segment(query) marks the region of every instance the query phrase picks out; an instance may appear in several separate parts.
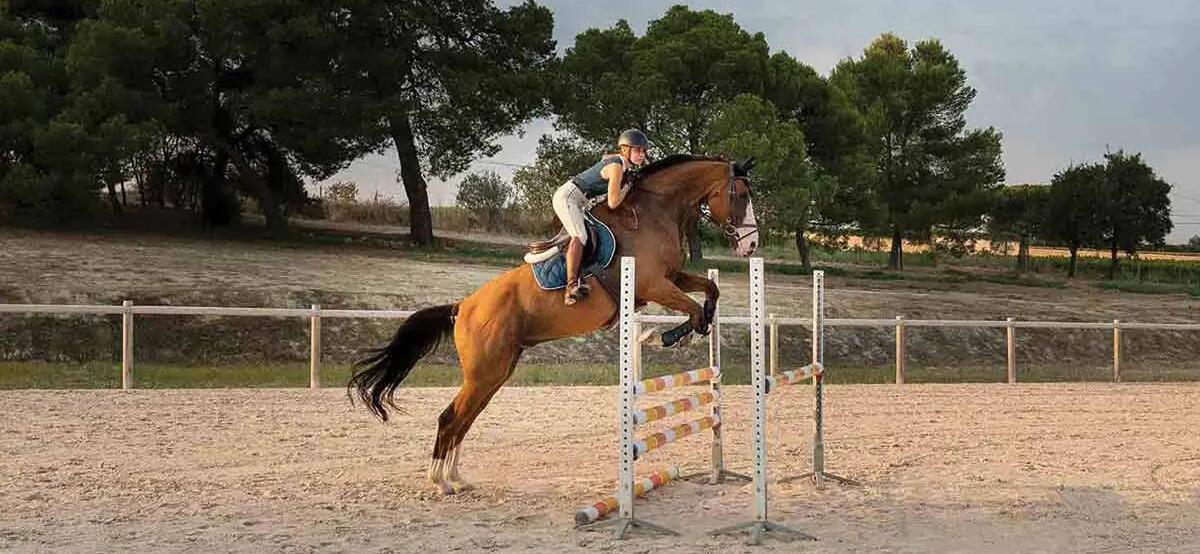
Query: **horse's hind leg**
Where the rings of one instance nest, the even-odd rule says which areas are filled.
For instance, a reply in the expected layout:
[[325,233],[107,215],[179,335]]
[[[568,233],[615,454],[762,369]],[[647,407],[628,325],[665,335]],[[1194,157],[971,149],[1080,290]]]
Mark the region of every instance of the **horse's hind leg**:
[[464,382],[456,396],[440,416],[437,436],[429,469],[429,478],[443,494],[455,494],[469,488],[469,484],[459,474],[458,465],[461,460],[461,443],[474,421],[511,374],[520,355],[520,348],[513,343],[487,343],[477,336],[472,340],[458,342],[460,360],[463,366]]

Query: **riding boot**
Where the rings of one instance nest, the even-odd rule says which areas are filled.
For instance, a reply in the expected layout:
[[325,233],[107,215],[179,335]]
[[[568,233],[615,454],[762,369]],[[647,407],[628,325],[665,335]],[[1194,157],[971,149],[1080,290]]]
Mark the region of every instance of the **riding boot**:
[[572,237],[568,244],[566,252],[566,266],[567,280],[566,289],[564,295],[564,303],[569,306],[574,304],[579,300],[585,297],[590,290],[589,286],[581,282],[579,267],[580,267],[583,248],[583,243],[577,238]]

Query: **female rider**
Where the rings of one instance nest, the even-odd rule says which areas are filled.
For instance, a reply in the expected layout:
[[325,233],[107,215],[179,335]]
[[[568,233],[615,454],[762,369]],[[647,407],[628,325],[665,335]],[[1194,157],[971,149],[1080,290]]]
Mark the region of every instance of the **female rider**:
[[618,152],[606,155],[600,161],[563,184],[554,194],[552,204],[555,212],[570,237],[566,253],[567,283],[564,300],[568,306],[585,297],[589,291],[589,286],[581,282],[579,274],[582,254],[587,238],[584,215],[590,200],[602,195],[607,195],[607,204],[612,209],[616,209],[629,191],[621,188],[625,172],[632,166],[641,166],[645,161],[648,142],[644,133],[636,129],[630,129],[621,133],[618,142]]

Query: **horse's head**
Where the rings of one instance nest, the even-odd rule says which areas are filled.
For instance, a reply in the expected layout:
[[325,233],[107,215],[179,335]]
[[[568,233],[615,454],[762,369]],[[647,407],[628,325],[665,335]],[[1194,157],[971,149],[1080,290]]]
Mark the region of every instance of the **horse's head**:
[[729,240],[735,254],[744,257],[750,256],[755,252],[758,242],[758,229],[752,202],[748,174],[754,163],[751,159],[743,163],[729,162],[727,179],[718,180],[709,190],[704,202],[708,207],[708,216],[724,233]]

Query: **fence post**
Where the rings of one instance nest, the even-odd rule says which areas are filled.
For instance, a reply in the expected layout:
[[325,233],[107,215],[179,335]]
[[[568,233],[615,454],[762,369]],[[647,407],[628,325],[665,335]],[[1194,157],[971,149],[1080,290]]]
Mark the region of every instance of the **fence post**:
[[769,325],[769,346],[770,350],[769,367],[770,375],[775,376],[777,372],[778,362],[778,331],[779,329],[775,314],[771,313],[768,317]]
[[134,388],[133,361],[133,349],[134,331],[133,306],[132,301],[126,300],[122,304],[122,337],[121,360],[122,371],[121,375],[122,389],[128,390]]
[[1009,384],[1017,382],[1016,367],[1016,356],[1015,329],[1014,318],[1009,317],[1005,319],[1007,323],[1006,332],[1007,366],[1007,379]]
[[310,389],[320,389],[320,384],[321,335],[321,320],[320,313],[321,309],[319,304],[315,304],[311,305],[310,326]]
[[1121,382],[1120,367],[1121,352],[1120,354],[1121,338],[1120,323],[1118,319],[1113,319],[1113,378],[1114,382]]
[[904,316],[896,315],[895,336],[895,380],[896,384],[905,384],[905,341]]

